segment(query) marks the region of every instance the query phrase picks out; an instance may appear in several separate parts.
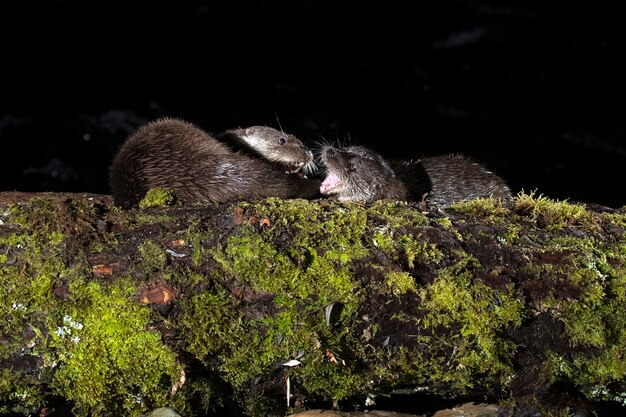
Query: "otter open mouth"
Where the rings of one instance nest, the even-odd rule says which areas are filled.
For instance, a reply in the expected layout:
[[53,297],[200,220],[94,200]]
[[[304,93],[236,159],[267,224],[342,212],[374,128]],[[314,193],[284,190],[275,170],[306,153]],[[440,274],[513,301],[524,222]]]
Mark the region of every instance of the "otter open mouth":
[[325,195],[334,194],[340,192],[343,186],[342,182],[336,174],[329,172],[328,174],[320,186],[320,193]]
[[317,169],[315,162],[311,161],[309,162],[297,162],[293,163],[283,162],[282,164],[283,168],[287,174],[298,174],[306,178],[309,175],[315,172]]
[[290,163],[284,162],[286,163],[282,163],[286,173],[290,174],[294,173],[298,173],[301,170],[304,165],[305,164],[301,162],[295,163]]

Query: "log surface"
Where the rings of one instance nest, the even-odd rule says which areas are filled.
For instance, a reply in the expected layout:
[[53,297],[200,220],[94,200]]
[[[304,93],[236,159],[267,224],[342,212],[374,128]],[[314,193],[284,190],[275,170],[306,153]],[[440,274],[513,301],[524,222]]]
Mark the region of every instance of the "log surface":
[[122,212],[113,206],[110,196],[85,194],[0,192],[0,317],[0,401],[0,411],[22,414],[44,413],[53,401],[66,401],[75,415],[137,415],[158,407],[171,407],[184,416],[202,415],[217,408],[252,416],[287,415],[320,404],[365,408],[366,399],[411,389],[439,397],[484,396],[500,403],[503,415],[570,409],[592,409],[597,401],[625,402],[626,383],[626,216],[623,211],[562,202],[520,193],[509,208],[484,200],[456,205],[445,213],[425,213],[418,205],[382,201],[367,207],[328,200],[313,201],[269,199],[258,202],[200,206],[169,205]]

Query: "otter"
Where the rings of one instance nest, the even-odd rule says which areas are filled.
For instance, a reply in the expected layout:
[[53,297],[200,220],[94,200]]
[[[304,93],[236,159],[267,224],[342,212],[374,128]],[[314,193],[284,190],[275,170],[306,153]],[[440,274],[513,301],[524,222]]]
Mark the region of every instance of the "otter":
[[262,158],[275,164],[284,169],[286,173],[299,173],[304,176],[313,174],[316,170],[316,164],[314,160],[312,151],[308,148],[295,136],[266,126],[254,126],[245,128],[230,129],[215,136],[222,142],[228,142],[241,153]]
[[109,168],[109,183],[116,205],[126,209],[137,206],[148,190],[157,187],[167,188],[185,202],[223,202],[239,200],[254,200],[267,197],[296,198],[313,198],[319,195],[320,180],[307,178],[306,174],[314,171],[315,164],[312,152],[296,137],[266,126],[257,126],[229,130],[215,137],[190,122],[175,118],[164,117],[150,122],[140,127],[127,138],[116,153]]
[[355,201],[367,204],[380,199],[408,200],[420,202],[424,200],[427,205],[444,208],[461,201],[489,197],[506,201],[512,198],[511,190],[504,180],[470,157],[459,155],[449,155],[426,157],[416,160],[386,160],[379,154],[361,146],[351,146],[340,149],[329,146],[322,147],[320,158],[322,163],[326,168],[326,176],[320,187],[321,195],[335,195],[339,201]]
[[330,146],[323,146],[321,152],[321,162],[326,166],[327,172],[325,178],[320,187],[320,193],[324,195],[335,195],[339,201],[352,201],[368,203],[381,199],[389,199],[404,200],[407,195],[407,190],[401,179],[397,177],[390,165],[381,155],[362,146],[351,146],[343,148],[337,148]]
[[[398,175],[408,183],[412,179],[405,177],[404,169],[413,165],[419,166],[426,174],[430,183],[430,190],[427,195],[426,204],[444,208],[454,203],[481,198],[491,198],[505,202],[510,201],[513,196],[509,187],[503,179],[475,159],[465,155],[457,154],[444,155],[424,157],[416,161],[393,161],[392,164],[395,168]],[[411,199],[417,199],[423,196],[424,190],[419,189],[416,185],[411,185]]]

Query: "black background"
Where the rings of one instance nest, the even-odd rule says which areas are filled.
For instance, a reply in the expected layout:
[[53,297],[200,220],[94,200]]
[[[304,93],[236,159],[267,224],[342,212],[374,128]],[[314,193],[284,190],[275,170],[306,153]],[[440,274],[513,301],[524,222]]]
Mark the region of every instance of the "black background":
[[58,1],[1,2],[0,11],[1,53],[0,130],[0,191],[67,191],[107,193],[107,168],[116,149],[134,128],[154,118],[167,115],[185,118],[212,132],[256,124],[279,126],[307,141],[339,141],[369,146],[389,157],[413,158],[444,153],[462,153],[476,157],[507,180],[514,191],[533,191],[557,199],[593,202],[617,208],[626,204],[624,185],[626,162],[623,23],[616,7],[599,3],[504,1],[361,2],[343,1],[162,2]]

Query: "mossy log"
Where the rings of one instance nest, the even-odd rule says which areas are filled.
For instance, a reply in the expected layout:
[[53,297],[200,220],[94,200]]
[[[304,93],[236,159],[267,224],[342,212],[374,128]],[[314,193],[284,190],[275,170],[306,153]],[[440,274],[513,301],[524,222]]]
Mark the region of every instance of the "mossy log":
[[626,401],[626,215],[623,209],[597,209],[520,192],[510,208],[485,199],[456,205],[443,213],[426,213],[416,204],[382,201],[366,207],[327,200],[310,201],[269,199],[254,203],[152,206],[147,200],[141,210],[121,211],[104,195],[0,193],[0,413],[43,414],[52,401],[67,401],[75,415],[137,415],[167,405],[187,417],[204,415],[217,407],[234,407],[251,416],[284,416],[318,400],[333,404],[385,395],[403,389],[424,391],[441,397],[481,394],[500,402],[503,416],[532,410],[548,415],[573,409],[575,402]]

